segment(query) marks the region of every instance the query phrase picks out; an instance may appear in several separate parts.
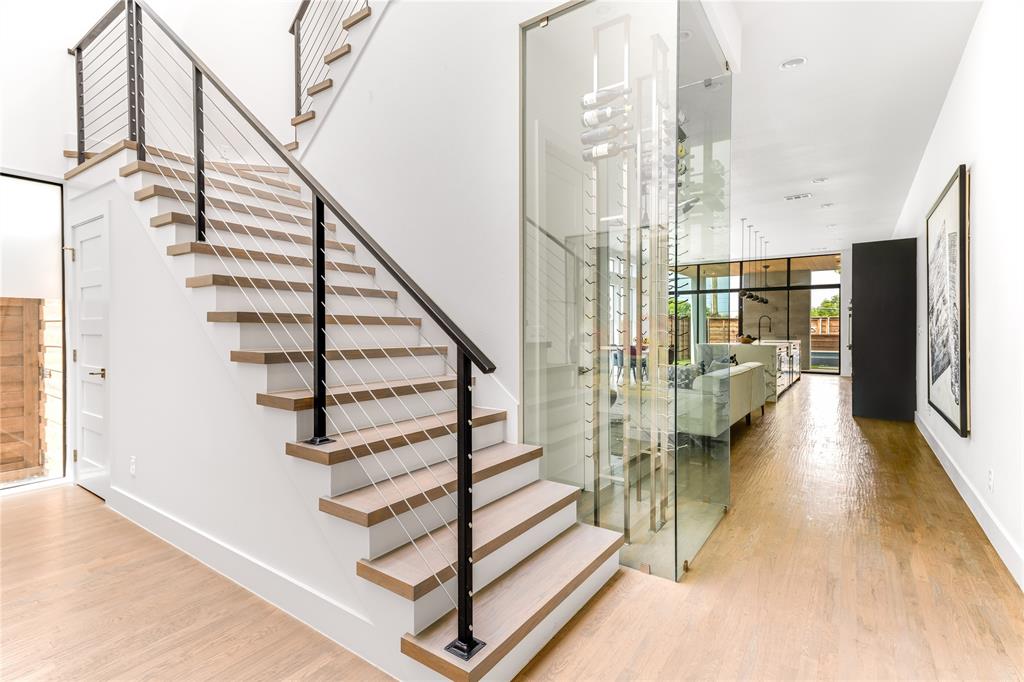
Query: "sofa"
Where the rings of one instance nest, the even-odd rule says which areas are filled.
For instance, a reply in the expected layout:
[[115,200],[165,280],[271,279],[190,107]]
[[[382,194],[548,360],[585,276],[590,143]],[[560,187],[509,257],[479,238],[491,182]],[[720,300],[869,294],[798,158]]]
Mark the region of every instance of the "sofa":
[[677,388],[675,392],[676,418],[676,432],[693,436],[718,437],[744,417],[750,424],[750,415],[759,408],[763,411],[766,399],[765,367],[762,363],[748,362],[712,371],[694,378],[691,388]]

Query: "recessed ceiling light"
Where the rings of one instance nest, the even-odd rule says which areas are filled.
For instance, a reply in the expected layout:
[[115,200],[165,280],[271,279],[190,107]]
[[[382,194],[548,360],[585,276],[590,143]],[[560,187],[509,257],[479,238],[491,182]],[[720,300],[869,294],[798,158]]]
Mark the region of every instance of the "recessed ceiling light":
[[821,208],[824,209],[830,208],[834,206],[834,203],[830,202],[826,203],[821,204]]
[[693,35],[692,31],[688,30],[682,30],[679,34],[679,38],[680,42],[686,41],[691,39]]
[[780,70],[790,70],[798,68],[804,65],[808,60],[804,57],[795,57],[784,61],[779,65]]
[[833,229],[837,227],[837,225],[835,224],[829,224],[825,226],[827,227],[825,228],[832,229]]
[[788,195],[783,198],[788,201],[806,199],[812,196],[810,193],[800,193],[798,194]]
[[830,179],[826,177],[817,177],[819,178],[814,178],[810,181],[814,184],[821,184],[826,182]]

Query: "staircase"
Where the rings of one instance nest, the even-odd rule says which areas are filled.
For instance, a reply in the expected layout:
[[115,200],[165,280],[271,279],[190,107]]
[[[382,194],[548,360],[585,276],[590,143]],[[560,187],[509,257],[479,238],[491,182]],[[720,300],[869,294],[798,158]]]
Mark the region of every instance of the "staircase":
[[[261,428],[279,429],[279,451],[315,492],[309,498],[342,572],[365,584],[352,599],[363,608],[370,633],[334,634],[335,639],[397,677],[462,679],[511,678],[617,570],[621,534],[577,523],[578,488],[539,479],[540,448],[507,440],[507,412],[474,402],[473,365],[483,377],[495,366],[314,178],[272,136],[145,3],[131,0],[111,10],[74,49],[78,74],[78,149],[67,151],[70,222],[104,191],[124,198],[170,269],[224,351],[223,357],[244,379],[241,399],[259,405]],[[125,82],[124,137],[104,136],[85,101],[105,84],[88,80],[104,41],[118,42],[121,30],[128,35],[129,60],[117,77]],[[361,644],[369,639],[391,643],[376,649]],[[217,377],[190,377],[198,386]],[[279,494],[294,494],[284,479]]]

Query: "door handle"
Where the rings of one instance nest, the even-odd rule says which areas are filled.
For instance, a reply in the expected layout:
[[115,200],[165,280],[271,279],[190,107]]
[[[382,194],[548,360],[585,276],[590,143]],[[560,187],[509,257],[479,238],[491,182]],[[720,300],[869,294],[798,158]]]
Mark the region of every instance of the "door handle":
[[97,371],[93,371],[88,373],[89,375],[94,376],[99,376],[104,379],[106,378],[106,368],[102,368]]

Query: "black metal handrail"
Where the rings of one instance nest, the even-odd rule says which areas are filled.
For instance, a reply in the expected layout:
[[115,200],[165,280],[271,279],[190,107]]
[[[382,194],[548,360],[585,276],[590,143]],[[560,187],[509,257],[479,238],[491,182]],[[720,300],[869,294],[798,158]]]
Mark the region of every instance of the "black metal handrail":
[[[156,26],[190,62],[193,92],[193,170],[196,241],[206,241],[206,163],[203,120],[204,90],[211,84],[309,189],[313,195],[312,216],[313,246],[312,250],[314,309],[313,314],[313,434],[310,443],[330,442],[326,432],[327,389],[326,370],[326,322],[325,217],[327,209],[340,220],[354,237],[452,341],[456,348],[457,398],[456,446],[458,534],[457,570],[458,590],[458,636],[446,649],[453,654],[468,659],[485,644],[473,637],[472,577],[472,364],[485,374],[495,372],[496,366],[480,349],[371,236],[362,226],[282,145],[252,113],[161,18],[142,0],[118,0],[69,52],[76,60],[76,97],[78,117],[78,161],[85,162],[85,116],[83,104],[83,52],[124,10],[125,16],[128,138],[135,143],[138,160],[145,161],[145,106],[143,90],[143,68],[142,17]],[[304,0],[296,19],[300,20],[310,0]]]
[[495,372],[496,366],[480,349],[373,238],[363,227],[283,146],[255,116],[182,40],[172,29],[141,0],[135,0],[151,19],[183,53],[202,76],[204,82],[213,85],[232,105],[245,120],[280,157],[285,164],[324,202],[325,207],[343,222],[353,235],[415,301],[424,311],[467,356],[483,374]]

